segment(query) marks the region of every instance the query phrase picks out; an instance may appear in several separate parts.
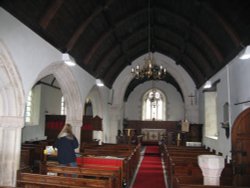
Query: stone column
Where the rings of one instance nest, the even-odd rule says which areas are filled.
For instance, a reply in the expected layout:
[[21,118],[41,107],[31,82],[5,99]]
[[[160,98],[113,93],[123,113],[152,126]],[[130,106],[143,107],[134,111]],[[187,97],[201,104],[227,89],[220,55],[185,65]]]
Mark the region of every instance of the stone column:
[[23,117],[13,117],[7,116],[3,117],[4,116],[0,117],[0,186],[13,186],[14,188],[16,181],[16,173],[19,168],[20,162],[21,137],[21,129],[23,125]]
[[224,158],[222,156],[212,155],[199,155],[198,158],[198,163],[202,171],[203,177],[203,184],[206,185],[220,185],[220,176],[225,164]]

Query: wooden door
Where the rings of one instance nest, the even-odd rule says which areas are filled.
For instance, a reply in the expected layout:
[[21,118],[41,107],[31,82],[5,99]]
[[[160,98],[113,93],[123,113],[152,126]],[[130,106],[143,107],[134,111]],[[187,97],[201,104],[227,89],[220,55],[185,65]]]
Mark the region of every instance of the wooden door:
[[239,115],[236,119],[232,128],[232,155],[234,170],[234,184],[238,186],[250,186],[250,108],[248,108]]

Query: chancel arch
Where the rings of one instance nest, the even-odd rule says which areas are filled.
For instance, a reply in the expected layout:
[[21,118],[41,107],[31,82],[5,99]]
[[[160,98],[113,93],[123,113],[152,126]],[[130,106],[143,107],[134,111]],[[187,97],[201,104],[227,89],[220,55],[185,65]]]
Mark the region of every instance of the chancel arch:
[[[185,118],[184,116],[189,120],[193,122],[198,122],[198,111],[197,104],[195,103],[190,104],[190,96],[194,96],[194,101],[196,101],[196,94],[197,90],[194,82],[190,76],[188,74],[181,66],[176,64],[174,60],[158,52],[155,52],[154,55],[155,60],[158,64],[162,64],[165,67],[167,67],[167,72],[172,75],[172,76],[176,81],[180,87],[183,94],[184,102],[184,108],[186,112],[183,114],[186,114],[181,117],[181,119]],[[113,85],[114,93],[113,102],[114,100],[113,105],[118,106],[122,108],[123,106],[123,97],[120,97],[125,95],[127,87],[133,78],[133,76],[131,73],[131,68],[136,66],[134,65],[138,65],[142,66],[144,62],[144,59],[147,54],[146,54],[139,57],[132,62],[131,66],[127,66],[121,73],[116,80]],[[123,116],[122,114],[121,117]]]

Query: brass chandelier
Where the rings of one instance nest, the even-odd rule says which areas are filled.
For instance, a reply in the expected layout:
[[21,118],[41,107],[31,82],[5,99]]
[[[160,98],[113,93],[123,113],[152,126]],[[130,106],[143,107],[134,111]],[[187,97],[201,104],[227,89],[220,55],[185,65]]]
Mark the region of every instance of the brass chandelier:
[[136,66],[134,69],[132,66],[131,72],[134,76],[137,79],[141,79],[145,78],[150,79],[163,79],[166,75],[168,70],[161,65],[160,66],[156,64],[154,57],[150,49],[151,44],[150,19],[150,0],[148,0],[148,56],[145,60],[144,64],[141,68],[140,65],[136,65]]

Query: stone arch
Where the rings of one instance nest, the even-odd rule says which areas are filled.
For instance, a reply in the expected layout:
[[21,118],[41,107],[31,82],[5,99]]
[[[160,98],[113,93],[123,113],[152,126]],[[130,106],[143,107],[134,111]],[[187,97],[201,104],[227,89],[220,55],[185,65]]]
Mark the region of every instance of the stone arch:
[[19,168],[21,137],[21,129],[24,125],[24,106],[25,108],[24,92],[21,78],[13,60],[9,53],[7,48],[1,40],[0,42],[0,153],[2,154],[0,157],[0,166],[2,167],[0,170],[0,185],[7,186],[15,186],[16,178],[16,172]]
[[[167,71],[175,78],[178,84],[179,84],[184,96],[184,101],[188,101],[190,93],[195,91],[196,89],[195,83],[193,81],[186,71],[180,66],[176,65],[174,61],[170,58],[162,54],[158,53],[154,53],[154,56],[156,60],[157,64],[161,64],[167,67]],[[119,96],[124,96],[125,91],[126,87],[133,78],[133,75],[129,72],[131,72],[131,66],[137,65],[135,64],[143,65],[144,61],[144,56],[142,56],[138,58],[133,62],[132,61],[132,65],[124,69],[115,82],[113,86],[113,87],[116,91],[120,91],[115,93],[114,100],[116,104],[122,103],[123,98]]]
[[17,116],[22,117],[24,113],[24,106],[25,102],[24,97],[24,93],[20,75],[15,66],[14,62],[11,57],[3,43],[0,40],[0,81],[1,79],[0,86],[0,108],[0,116]]
[[[154,54],[155,60],[157,64],[161,64],[165,67],[167,67],[167,71],[173,76],[179,85],[182,91],[184,98],[184,107],[187,114],[186,113],[188,119],[193,122],[198,122],[198,110],[197,105],[191,105],[187,103],[190,99],[189,95],[196,95],[197,90],[194,82],[192,79],[184,69],[180,66],[175,63],[174,60],[160,53],[156,52]],[[133,61],[131,65],[131,66],[127,66],[121,73],[117,78],[113,85],[114,93],[114,100],[113,104],[122,106],[123,102],[123,96],[125,95],[126,89],[130,82],[133,78],[133,74],[132,76],[131,71],[132,66],[139,65],[142,66],[144,62],[144,59],[147,54],[146,54]]]
[[83,106],[81,98],[80,91],[76,82],[76,80],[73,75],[69,67],[66,65],[62,63],[52,63],[42,71],[41,71],[36,80],[37,81],[51,74],[53,74],[58,82],[61,88],[62,93],[65,98],[65,100],[67,107],[67,115],[66,120],[67,122],[72,121],[81,121],[83,113]]
[[77,82],[72,72],[68,66],[62,62],[56,62],[52,63],[39,73],[38,78],[37,76],[36,82],[45,77],[51,74],[53,74],[58,82],[61,88],[62,93],[65,99],[66,106],[67,110],[66,122],[71,124],[73,128],[73,131],[78,139],[79,141],[80,139],[80,127],[82,126],[83,110],[83,103],[81,99],[80,89],[79,88],[77,84]]
[[93,86],[89,93],[87,97],[88,98],[91,100],[93,109],[93,116],[99,115],[98,116],[102,118],[103,118],[103,109],[102,100],[103,102],[102,98],[99,88],[97,86]]

